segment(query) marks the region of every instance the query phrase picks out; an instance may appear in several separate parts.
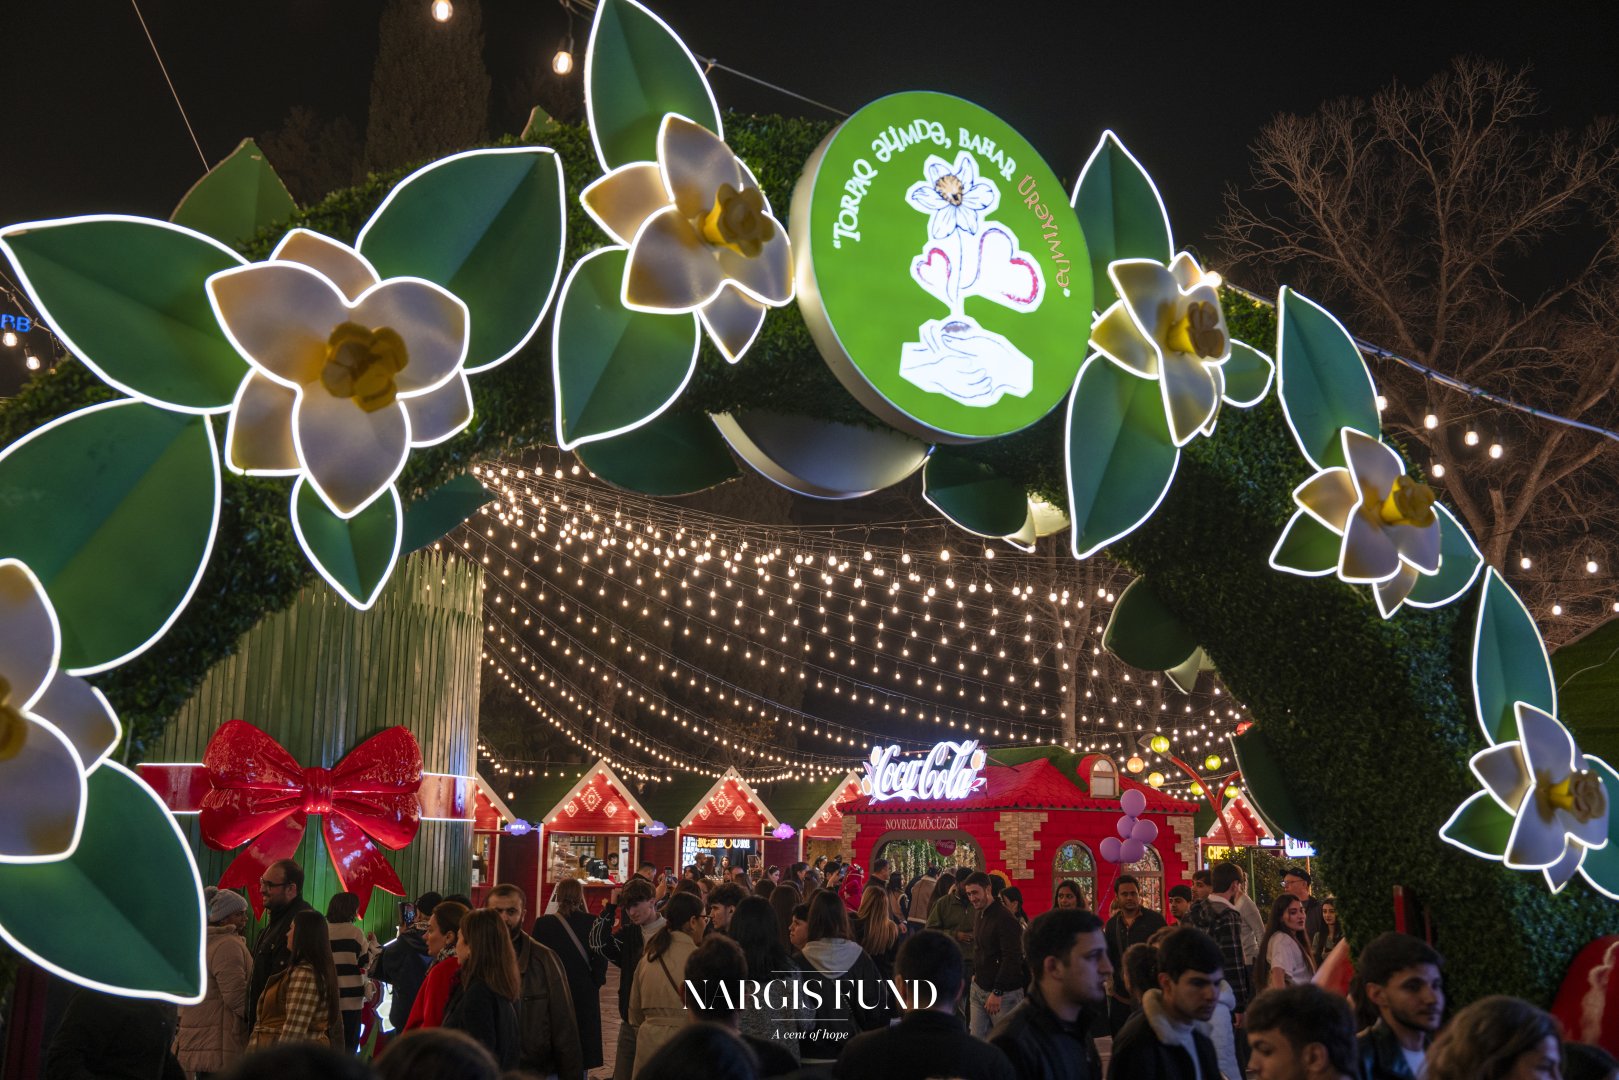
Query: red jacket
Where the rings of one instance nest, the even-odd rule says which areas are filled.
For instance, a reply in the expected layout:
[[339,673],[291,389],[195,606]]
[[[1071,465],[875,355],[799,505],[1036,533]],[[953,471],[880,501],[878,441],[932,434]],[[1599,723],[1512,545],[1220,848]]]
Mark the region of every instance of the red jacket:
[[860,904],[865,885],[865,877],[858,867],[853,867],[846,877],[840,889],[840,894],[848,909],[852,912],[859,910]]
[[442,1026],[444,1013],[450,996],[458,977],[459,969],[459,958],[453,954],[438,961],[428,970],[405,1025],[405,1030]]

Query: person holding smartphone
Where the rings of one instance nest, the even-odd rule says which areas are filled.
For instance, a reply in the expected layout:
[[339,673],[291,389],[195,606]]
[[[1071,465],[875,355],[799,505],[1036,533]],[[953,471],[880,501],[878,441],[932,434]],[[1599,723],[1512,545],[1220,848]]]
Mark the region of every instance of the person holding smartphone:
[[432,960],[428,953],[426,938],[427,921],[440,900],[438,892],[427,892],[418,897],[415,903],[401,901],[399,905],[400,921],[396,938],[384,946],[371,974],[372,978],[389,984],[392,990],[388,1019],[389,1026],[396,1031],[404,1028]]

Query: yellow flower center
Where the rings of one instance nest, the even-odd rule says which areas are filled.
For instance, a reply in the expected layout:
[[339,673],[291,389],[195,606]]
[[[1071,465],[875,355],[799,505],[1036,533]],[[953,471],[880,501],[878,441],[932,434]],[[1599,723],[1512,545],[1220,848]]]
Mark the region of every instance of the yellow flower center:
[[0,675],[0,761],[8,760],[16,756],[23,748],[26,741],[27,723],[10,701],[12,689],[8,680]]
[[1178,319],[1173,317],[1172,307],[1166,313],[1167,326],[1163,336],[1163,343],[1168,350],[1205,359],[1216,359],[1224,355],[1227,348],[1226,337],[1220,325],[1220,311],[1214,303],[1199,301],[1188,305],[1185,311]]
[[1576,771],[1558,783],[1553,783],[1548,775],[1542,774],[1537,785],[1537,790],[1550,817],[1549,809],[1564,809],[1583,824],[1607,813],[1607,797],[1600,779],[1593,771]]
[[1379,517],[1385,525],[1402,525],[1425,528],[1435,523],[1435,514],[1431,507],[1437,497],[1432,488],[1405,475],[1397,477],[1387,497],[1381,500]]
[[713,205],[701,222],[700,233],[711,244],[728,248],[746,257],[756,257],[773,234],[773,226],[769,217],[765,214],[762,194],[755,188],[737,189],[728,184],[720,184]]
[[363,411],[372,412],[393,405],[398,395],[394,377],[408,364],[408,352],[400,335],[389,327],[382,327],[372,330],[350,321],[337,326],[330,336],[320,381],[333,396],[352,399]]
[[940,177],[934,186],[937,193],[947,202],[955,206],[961,206],[965,193],[965,185],[959,177],[953,174],[947,174]]

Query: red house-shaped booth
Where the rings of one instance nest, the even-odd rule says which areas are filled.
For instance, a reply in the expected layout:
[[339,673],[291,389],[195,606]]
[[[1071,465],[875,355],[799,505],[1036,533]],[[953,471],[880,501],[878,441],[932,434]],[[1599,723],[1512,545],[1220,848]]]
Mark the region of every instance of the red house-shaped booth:
[[757,792],[735,768],[729,768],[717,778],[691,775],[645,787],[642,795],[651,815],[670,827],[662,838],[643,840],[643,853],[661,869],[671,866],[676,874],[702,856],[713,856],[717,868],[727,858],[733,866],[749,867],[751,859],[764,860],[764,841],[780,822],[767,808]]

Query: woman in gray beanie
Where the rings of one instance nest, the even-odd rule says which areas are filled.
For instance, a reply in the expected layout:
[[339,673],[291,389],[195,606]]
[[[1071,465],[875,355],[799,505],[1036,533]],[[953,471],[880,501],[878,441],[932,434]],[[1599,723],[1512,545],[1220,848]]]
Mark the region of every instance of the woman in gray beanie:
[[216,890],[209,899],[206,947],[207,990],[203,1002],[180,1009],[176,1054],[185,1073],[202,1077],[230,1071],[242,1057],[247,1035],[247,991],[252,964],[251,955],[241,934],[247,922],[248,904],[240,893],[228,890]]

